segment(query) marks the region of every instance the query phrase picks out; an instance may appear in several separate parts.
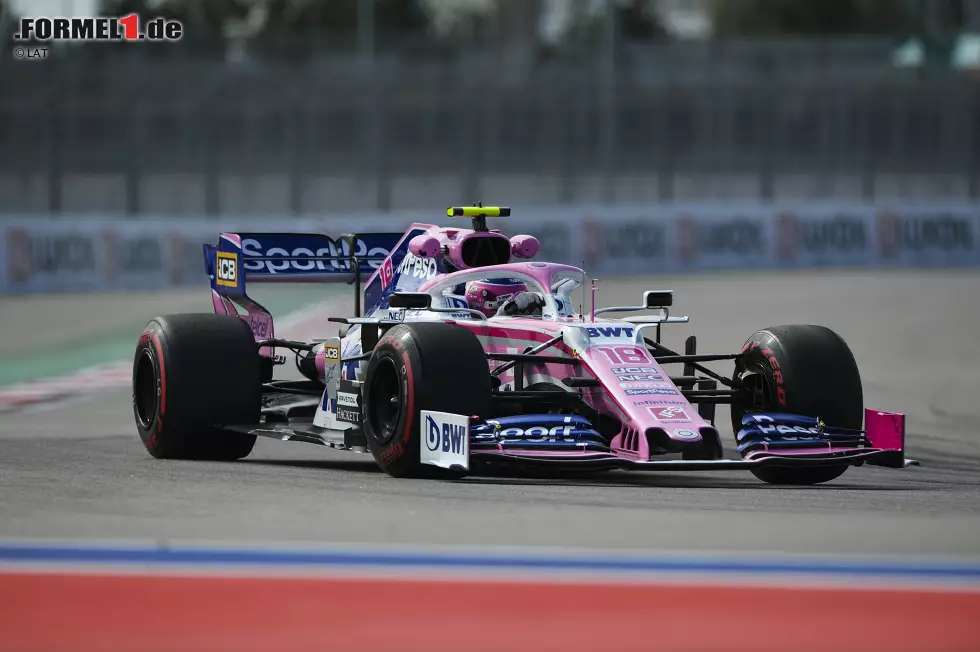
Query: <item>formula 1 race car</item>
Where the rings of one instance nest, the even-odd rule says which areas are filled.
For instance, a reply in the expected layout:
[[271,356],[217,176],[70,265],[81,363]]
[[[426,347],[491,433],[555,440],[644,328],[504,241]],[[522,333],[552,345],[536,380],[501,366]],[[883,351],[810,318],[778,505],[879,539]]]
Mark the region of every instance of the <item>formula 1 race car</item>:
[[[487,227],[487,217],[508,217],[511,209],[481,206],[449,208],[449,217],[470,217],[472,229],[415,223],[403,234],[381,233],[330,237],[320,234],[268,233],[221,233],[218,243],[203,246],[216,314],[169,315],[152,319],[140,337],[133,367],[134,416],[140,436],[149,453],[158,458],[235,460],[249,455],[258,435],[372,454],[378,465],[391,475],[453,478],[506,466],[521,468],[684,470],[747,469],[767,483],[812,485],[837,478],[850,466],[904,467],[905,415],[864,409],[860,375],[850,349],[834,331],[815,325],[780,326],[756,331],[738,353],[700,355],[691,335],[682,354],[661,344],[661,328],[690,319],[671,315],[672,290],[649,290],[637,305],[596,308],[593,280],[591,310],[575,309],[572,292],[589,293],[588,281],[582,268],[533,260],[540,243],[532,236],[509,237]],[[340,335],[310,342],[277,339],[271,314],[247,295],[247,284],[269,281],[353,283],[354,317],[324,319],[338,324]],[[729,404],[739,459],[725,459],[714,416],[717,404]],[[273,368],[288,361],[283,351],[292,351],[303,380],[274,380]],[[702,363],[732,360],[731,377],[714,372]],[[650,313],[626,321],[604,317],[623,312]]]

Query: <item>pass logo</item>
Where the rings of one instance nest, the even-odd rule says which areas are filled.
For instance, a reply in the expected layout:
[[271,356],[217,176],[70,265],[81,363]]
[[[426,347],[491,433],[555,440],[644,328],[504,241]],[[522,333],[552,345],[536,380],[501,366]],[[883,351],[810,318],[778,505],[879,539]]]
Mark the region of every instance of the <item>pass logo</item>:
[[617,327],[586,327],[587,333],[591,339],[628,338],[632,339],[635,329],[632,327]]

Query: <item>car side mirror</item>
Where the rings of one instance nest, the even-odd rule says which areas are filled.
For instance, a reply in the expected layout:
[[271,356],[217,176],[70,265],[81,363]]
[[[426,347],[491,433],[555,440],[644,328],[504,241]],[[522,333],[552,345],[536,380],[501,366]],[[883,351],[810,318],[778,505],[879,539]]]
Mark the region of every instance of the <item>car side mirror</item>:
[[646,291],[644,294],[644,304],[646,308],[663,308],[672,306],[673,290],[668,290],[664,291]]
[[432,298],[429,294],[420,292],[416,293],[408,292],[403,293],[394,293],[390,295],[388,302],[389,307],[394,308],[401,308],[427,310],[431,308]]

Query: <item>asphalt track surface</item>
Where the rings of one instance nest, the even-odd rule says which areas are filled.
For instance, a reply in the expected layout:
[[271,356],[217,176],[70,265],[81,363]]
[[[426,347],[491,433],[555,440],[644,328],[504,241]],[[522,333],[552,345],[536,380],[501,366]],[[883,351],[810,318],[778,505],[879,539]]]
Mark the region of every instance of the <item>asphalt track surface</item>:
[[[862,371],[866,406],[908,413],[908,454],[923,464],[903,471],[861,467],[824,486],[786,489],[769,486],[742,472],[645,474],[617,472],[591,478],[470,478],[456,483],[392,479],[379,472],[369,456],[335,452],[317,446],[260,439],[250,458],[233,464],[154,460],[146,453],[134,430],[129,392],[123,391],[0,417],[0,534],[3,538],[146,539],[157,541],[221,541],[237,543],[484,545],[503,546],[531,545],[610,550],[890,555],[937,555],[980,558],[980,417],[980,273],[966,271],[828,271],[800,273],[719,274],[601,282],[599,305],[634,303],[644,289],[675,288],[675,314],[691,315],[691,324],[674,326],[665,333],[665,344],[680,349],[687,334],[697,334],[701,352],[733,352],[757,328],[787,323],[820,323],[835,329],[850,344]],[[719,424],[728,436],[727,410],[719,409]]]

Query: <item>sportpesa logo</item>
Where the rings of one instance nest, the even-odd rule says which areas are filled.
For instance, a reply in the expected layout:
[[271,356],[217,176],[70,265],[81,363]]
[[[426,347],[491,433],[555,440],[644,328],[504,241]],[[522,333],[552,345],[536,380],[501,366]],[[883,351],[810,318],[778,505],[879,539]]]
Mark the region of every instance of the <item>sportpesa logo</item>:
[[[498,440],[503,441],[554,442],[573,442],[582,440],[582,434],[588,433],[589,429],[584,429],[569,425],[550,427],[543,426],[532,426],[527,428],[511,427],[500,429],[494,433]],[[487,423],[497,423],[492,420]]]
[[435,277],[438,271],[437,265],[434,259],[430,258],[420,258],[408,251],[397,270],[401,274],[410,275],[416,278],[427,280]]
[[[257,239],[245,238],[242,242],[242,251],[245,257],[244,265],[245,271],[266,274],[308,272],[341,273],[350,271],[349,248],[346,242],[331,242],[325,247],[314,248],[301,246],[288,249],[284,247],[268,247]],[[382,263],[381,259],[391,252],[383,247],[374,247],[369,249],[364,240],[358,240],[354,255],[360,258],[372,258],[364,263],[376,270]],[[271,258],[283,258],[280,260],[248,261],[254,257]],[[315,260],[319,258],[333,260]]]

